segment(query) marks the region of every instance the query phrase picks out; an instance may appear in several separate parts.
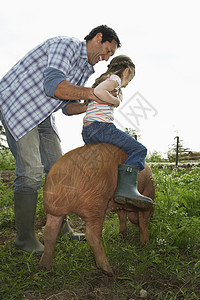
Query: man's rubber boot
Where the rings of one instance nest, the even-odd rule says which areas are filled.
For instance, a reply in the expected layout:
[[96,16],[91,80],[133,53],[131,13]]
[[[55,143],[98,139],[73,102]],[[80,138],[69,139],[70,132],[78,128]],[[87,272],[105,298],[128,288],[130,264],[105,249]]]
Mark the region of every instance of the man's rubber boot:
[[17,249],[31,253],[34,251],[38,254],[42,254],[44,250],[44,245],[41,244],[37,239],[35,235],[34,227],[36,214],[37,198],[38,193],[28,192],[15,192],[14,195],[15,220],[15,225],[17,232],[17,236],[15,242],[15,246]]
[[63,222],[59,235],[60,237],[65,238],[69,237],[73,240],[86,241],[85,234],[81,233],[78,233],[74,232],[72,228],[71,228],[67,219],[66,218]]
[[153,203],[152,199],[147,197],[140,194],[137,189],[138,175],[139,171],[136,167],[128,165],[123,164],[118,166],[118,181],[114,196],[114,201],[120,204],[125,204],[127,203],[139,208],[142,209],[146,210],[152,207]]

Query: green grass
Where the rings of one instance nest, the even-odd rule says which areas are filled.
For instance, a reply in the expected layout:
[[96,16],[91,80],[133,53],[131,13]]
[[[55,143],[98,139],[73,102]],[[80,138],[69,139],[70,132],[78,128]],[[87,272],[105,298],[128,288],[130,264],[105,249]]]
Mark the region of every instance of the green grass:
[[[142,288],[148,291],[148,299],[200,299],[200,293],[200,170],[200,166],[188,170],[176,168],[174,170],[153,168],[154,179],[156,188],[155,211],[149,224],[150,244],[143,248],[139,248],[139,229],[128,221],[128,237],[124,239],[118,235],[118,218],[114,212],[109,213],[105,219],[102,240],[109,262],[115,274],[114,278],[108,278],[104,275],[96,267],[93,255],[87,242],[81,242],[59,239],[56,245],[54,257],[54,265],[52,271],[43,271],[38,268],[39,257],[35,255],[16,251],[13,245],[15,233],[14,228],[13,197],[13,190],[8,188],[4,183],[0,183],[1,200],[0,205],[0,228],[2,244],[0,254],[0,287],[0,299],[113,299],[117,300],[130,299],[140,299],[139,294]],[[39,192],[39,201],[37,209],[37,220],[44,219],[45,215],[43,211],[42,200],[42,186]],[[37,227],[38,238],[42,241],[43,224]],[[71,218],[73,224],[80,222],[73,214]]]
[[15,169],[15,165],[16,166],[14,158],[11,152],[8,148],[4,149],[0,149],[0,170],[6,170]]

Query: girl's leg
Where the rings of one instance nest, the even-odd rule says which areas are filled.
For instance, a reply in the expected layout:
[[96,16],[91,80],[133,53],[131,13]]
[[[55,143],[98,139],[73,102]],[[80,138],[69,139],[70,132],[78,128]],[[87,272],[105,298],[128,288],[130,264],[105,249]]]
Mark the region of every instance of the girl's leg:
[[115,124],[109,123],[94,122],[89,125],[83,128],[83,138],[86,144],[100,142],[110,143],[123,149],[129,156],[123,165],[120,165],[118,171],[118,178],[117,187],[115,191],[114,199],[116,203],[124,204],[128,203],[137,207],[141,209],[148,209],[153,205],[153,200],[140,194],[137,189],[138,172],[144,169],[147,150],[143,145],[138,142],[133,138],[124,132],[116,128]]
[[105,139],[105,135],[107,128],[106,124],[108,123],[94,121],[90,124],[86,126],[83,126],[82,132],[82,136],[83,140],[87,146],[87,144],[90,144],[100,142],[105,142],[104,139]]
[[114,126],[110,127],[111,139],[111,143],[121,148],[122,149],[129,155],[127,159],[124,163],[124,164],[131,165],[135,167],[140,171],[144,169],[145,165],[145,159],[147,152],[147,150],[145,146],[144,146],[132,137],[126,133],[116,128],[114,124],[111,124]]
[[84,127],[82,133],[83,139],[86,144],[94,143],[99,142],[103,142],[112,144],[124,150],[129,156],[125,163],[125,164],[134,166],[140,171],[144,169],[145,163],[145,158],[147,153],[147,149],[142,144],[137,141],[132,137],[124,132],[116,128],[115,124],[109,123],[98,122],[94,122],[89,125]]

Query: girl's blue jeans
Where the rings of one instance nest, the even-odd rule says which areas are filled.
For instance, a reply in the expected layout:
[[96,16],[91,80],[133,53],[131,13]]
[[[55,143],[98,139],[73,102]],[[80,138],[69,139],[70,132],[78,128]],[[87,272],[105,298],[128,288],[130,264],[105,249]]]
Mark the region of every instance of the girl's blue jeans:
[[135,166],[140,171],[144,169],[145,165],[145,158],[147,153],[147,149],[140,143],[132,137],[126,133],[120,130],[112,123],[107,123],[95,121],[90,124],[86,126],[83,126],[82,135],[85,144],[97,143],[98,142],[103,142],[112,144],[122,149],[129,155],[127,159],[124,164]]
[[50,169],[57,160],[62,156],[62,152],[59,139],[52,127],[50,117],[45,120],[36,127],[22,137],[20,140],[16,141],[11,134],[6,125],[1,112],[0,113],[0,119],[5,129],[8,144],[16,162],[16,178],[14,182],[15,191],[22,192],[37,192],[42,182],[42,176],[44,171],[46,176]]

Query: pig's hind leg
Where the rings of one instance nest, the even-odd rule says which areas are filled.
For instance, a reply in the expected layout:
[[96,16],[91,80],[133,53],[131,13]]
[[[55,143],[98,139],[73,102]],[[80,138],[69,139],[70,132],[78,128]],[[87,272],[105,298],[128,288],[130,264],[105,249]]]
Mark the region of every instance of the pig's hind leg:
[[143,246],[149,242],[148,224],[148,220],[150,215],[150,211],[139,211],[139,220],[140,236],[140,245]]
[[44,252],[40,260],[39,265],[41,267],[43,267],[47,269],[50,269],[52,264],[53,256],[54,251],[57,238],[59,232],[61,227],[61,225],[65,216],[55,216],[48,214],[47,213],[47,217],[46,224],[44,230],[44,243],[45,247],[44,248]]
[[122,237],[126,237],[127,235],[127,213],[126,211],[121,209],[117,209],[117,211],[119,222],[119,233]]
[[84,218],[86,227],[85,234],[87,240],[94,254],[97,267],[101,268],[104,273],[109,276],[113,276],[113,273],[111,268],[108,262],[103,246],[101,241],[104,218],[104,214],[105,215],[103,211],[97,213],[98,209],[97,207],[94,212],[93,210],[91,215]]

